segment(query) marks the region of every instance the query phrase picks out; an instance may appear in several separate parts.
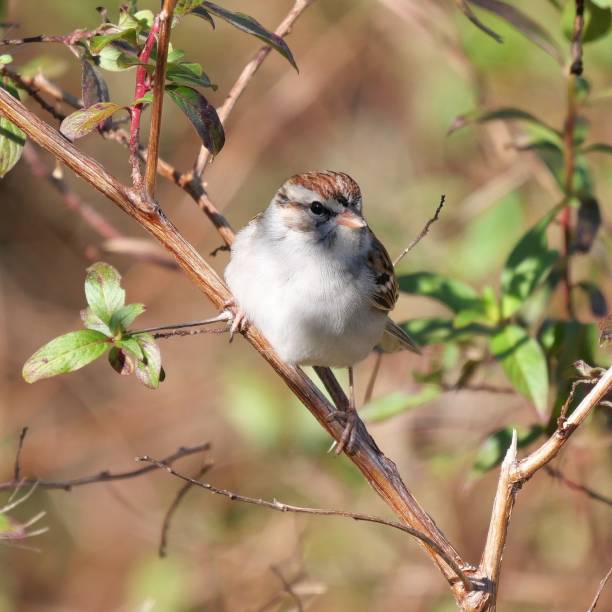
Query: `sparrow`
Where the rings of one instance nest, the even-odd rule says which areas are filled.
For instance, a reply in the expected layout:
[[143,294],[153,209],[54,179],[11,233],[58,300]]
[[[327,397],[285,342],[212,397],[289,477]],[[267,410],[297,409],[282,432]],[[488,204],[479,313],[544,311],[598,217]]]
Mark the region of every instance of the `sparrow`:
[[347,367],[349,376],[349,408],[345,416],[346,426],[335,452],[342,452],[350,438],[356,416],[353,377],[353,366],[379,345],[391,350],[406,349],[419,353],[419,347],[388,315],[398,300],[398,287],[392,262],[385,248],[369,227],[362,214],[362,196],[358,184],[345,172],[315,171],[295,175],[287,180],[277,191],[266,210],[260,213],[236,235],[224,276],[235,300],[228,306],[233,315],[230,336],[251,324],[258,328],[285,363],[301,366]]

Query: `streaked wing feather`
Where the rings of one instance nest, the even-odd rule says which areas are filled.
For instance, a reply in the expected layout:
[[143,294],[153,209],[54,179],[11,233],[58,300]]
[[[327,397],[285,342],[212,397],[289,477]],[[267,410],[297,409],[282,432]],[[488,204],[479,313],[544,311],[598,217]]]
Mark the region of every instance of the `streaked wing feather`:
[[399,288],[395,277],[393,264],[385,248],[372,232],[372,244],[368,256],[368,264],[373,274],[375,282],[375,288],[373,293],[370,297],[373,306],[384,311],[389,311],[393,309],[398,298]]

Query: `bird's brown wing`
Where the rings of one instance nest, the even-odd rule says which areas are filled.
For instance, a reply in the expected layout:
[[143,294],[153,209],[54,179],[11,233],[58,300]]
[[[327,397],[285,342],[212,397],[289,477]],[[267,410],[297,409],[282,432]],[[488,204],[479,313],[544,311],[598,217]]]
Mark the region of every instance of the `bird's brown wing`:
[[389,311],[393,309],[398,298],[398,285],[395,277],[393,264],[385,248],[372,232],[372,243],[367,256],[367,261],[374,278],[374,290],[370,298],[372,305],[377,308],[384,311]]

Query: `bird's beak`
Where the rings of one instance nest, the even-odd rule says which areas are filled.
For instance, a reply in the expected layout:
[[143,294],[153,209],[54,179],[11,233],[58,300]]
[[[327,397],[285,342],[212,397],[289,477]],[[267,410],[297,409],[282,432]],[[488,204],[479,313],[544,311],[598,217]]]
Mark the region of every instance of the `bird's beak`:
[[353,212],[349,210],[345,210],[336,217],[337,224],[347,227],[351,229],[358,229],[366,227],[366,223],[364,219]]

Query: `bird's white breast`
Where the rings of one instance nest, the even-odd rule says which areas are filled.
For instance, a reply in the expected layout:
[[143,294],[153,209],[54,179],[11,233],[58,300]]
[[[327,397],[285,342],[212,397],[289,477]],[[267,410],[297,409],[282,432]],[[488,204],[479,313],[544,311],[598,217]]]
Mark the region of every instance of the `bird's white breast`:
[[238,305],[245,313],[249,321],[263,333],[284,361],[295,364],[342,367],[350,365],[366,357],[382,336],[387,314],[372,307],[367,298],[368,286],[373,281],[359,265],[352,273],[334,257],[321,257],[320,246],[307,246],[299,234],[286,236],[281,240],[263,239],[256,223],[251,223],[238,234],[232,249],[232,258],[225,271],[225,277]]

